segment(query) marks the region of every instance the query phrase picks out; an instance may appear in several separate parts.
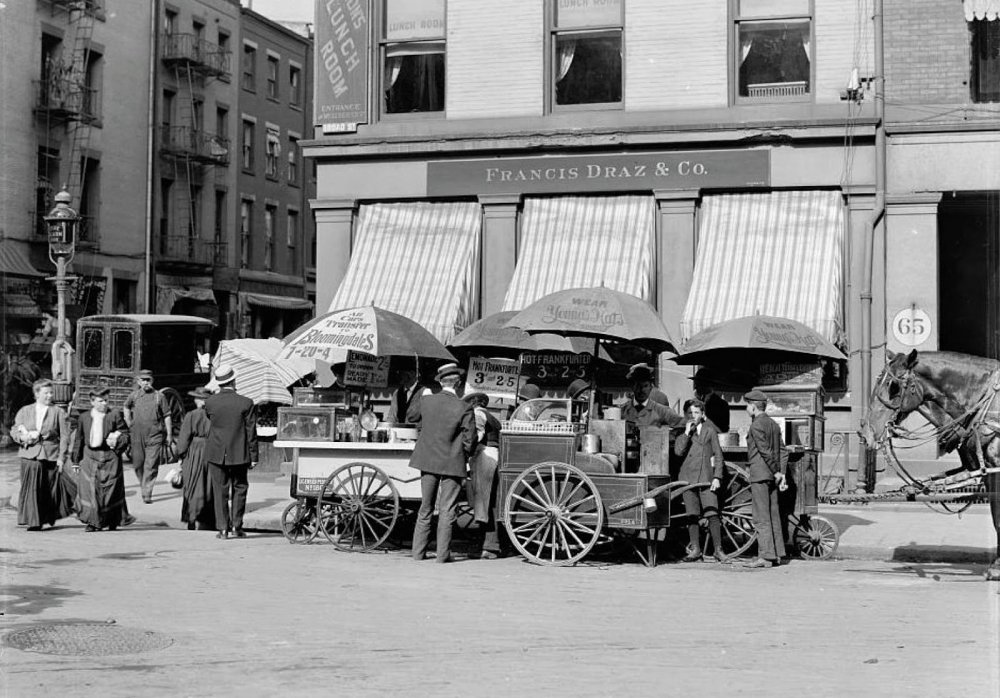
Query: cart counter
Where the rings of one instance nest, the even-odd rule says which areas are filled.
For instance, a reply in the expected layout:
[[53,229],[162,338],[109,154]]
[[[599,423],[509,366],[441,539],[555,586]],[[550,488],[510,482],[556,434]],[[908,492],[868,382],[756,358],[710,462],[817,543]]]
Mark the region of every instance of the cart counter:
[[420,472],[410,467],[409,462],[415,446],[415,442],[326,442],[291,440],[275,441],[275,447],[293,448],[293,496],[316,497],[329,476],[340,467],[354,463],[363,463],[378,467],[394,482],[400,497],[420,499]]

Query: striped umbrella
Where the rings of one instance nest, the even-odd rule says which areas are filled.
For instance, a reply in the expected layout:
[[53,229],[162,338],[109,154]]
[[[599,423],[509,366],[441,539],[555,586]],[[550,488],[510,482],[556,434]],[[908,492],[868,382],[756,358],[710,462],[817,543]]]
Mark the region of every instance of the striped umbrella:
[[316,369],[314,362],[306,359],[294,358],[279,361],[278,356],[284,347],[282,341],[274,338],[262,339],[247,338],[221,341],[212,363],[214,369],[225,362],[233,366],[237,376],[237,389],[240,394],[250,398],[256,404],[271,402],[287,405],[293,404],[289,387]]

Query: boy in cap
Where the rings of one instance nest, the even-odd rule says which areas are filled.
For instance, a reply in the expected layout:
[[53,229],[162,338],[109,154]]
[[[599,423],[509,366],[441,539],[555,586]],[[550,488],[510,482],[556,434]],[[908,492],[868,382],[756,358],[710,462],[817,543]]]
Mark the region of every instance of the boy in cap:
[[779,565],[785,551],[778,499],[778,488],[784,483],[787,467],[787,451],[784,446],[780,428],[766,413],[767,396],[764,392],[755,389],[745,394],[746,408],[752,420],[747,437],[747,448],[750,476],[753,518],[758,537],[758,558],[745,566],[755,568],[765,568]]
[[622,418],[639,426],[666,426],[676,428],[684,427],[685,422],[684,417],[676,413],[670,408],[651,399],[653,388],[653,372],[649,364],[642,363],[631,366],[626,376],[631,386],[632,397],[622,407]]
[[146,368],[136,374],[136,389],[127,397],[124,407],[124,417],[131,430],[131,454],[133,466],[140,484],[142,498],[145,503],[151,503],[153,489],[158,473],[158,469],[164,458],[164,452],[171,441],[173,424],[169,408],[160,392],[153,387],[153,373]]

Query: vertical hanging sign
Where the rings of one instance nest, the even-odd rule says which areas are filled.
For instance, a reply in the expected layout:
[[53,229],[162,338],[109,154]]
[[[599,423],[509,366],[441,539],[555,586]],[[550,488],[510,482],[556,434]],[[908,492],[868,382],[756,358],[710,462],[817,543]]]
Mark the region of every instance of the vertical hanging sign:
[[359,124],[369,122],[368,101],[369,3],[365,0],[316,0],[316,22],[314,86],[314,123],[322,127],[324,133],[354,132]]

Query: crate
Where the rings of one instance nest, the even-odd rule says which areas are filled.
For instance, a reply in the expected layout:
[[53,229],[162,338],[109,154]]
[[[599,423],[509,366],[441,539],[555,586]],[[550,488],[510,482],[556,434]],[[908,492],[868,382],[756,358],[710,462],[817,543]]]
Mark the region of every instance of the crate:
[[521,470],[541,462],[552,461],[573,464],[579,444],[579,435],[568,433],[517,433],[503,430],[500,435],[500,467]]

